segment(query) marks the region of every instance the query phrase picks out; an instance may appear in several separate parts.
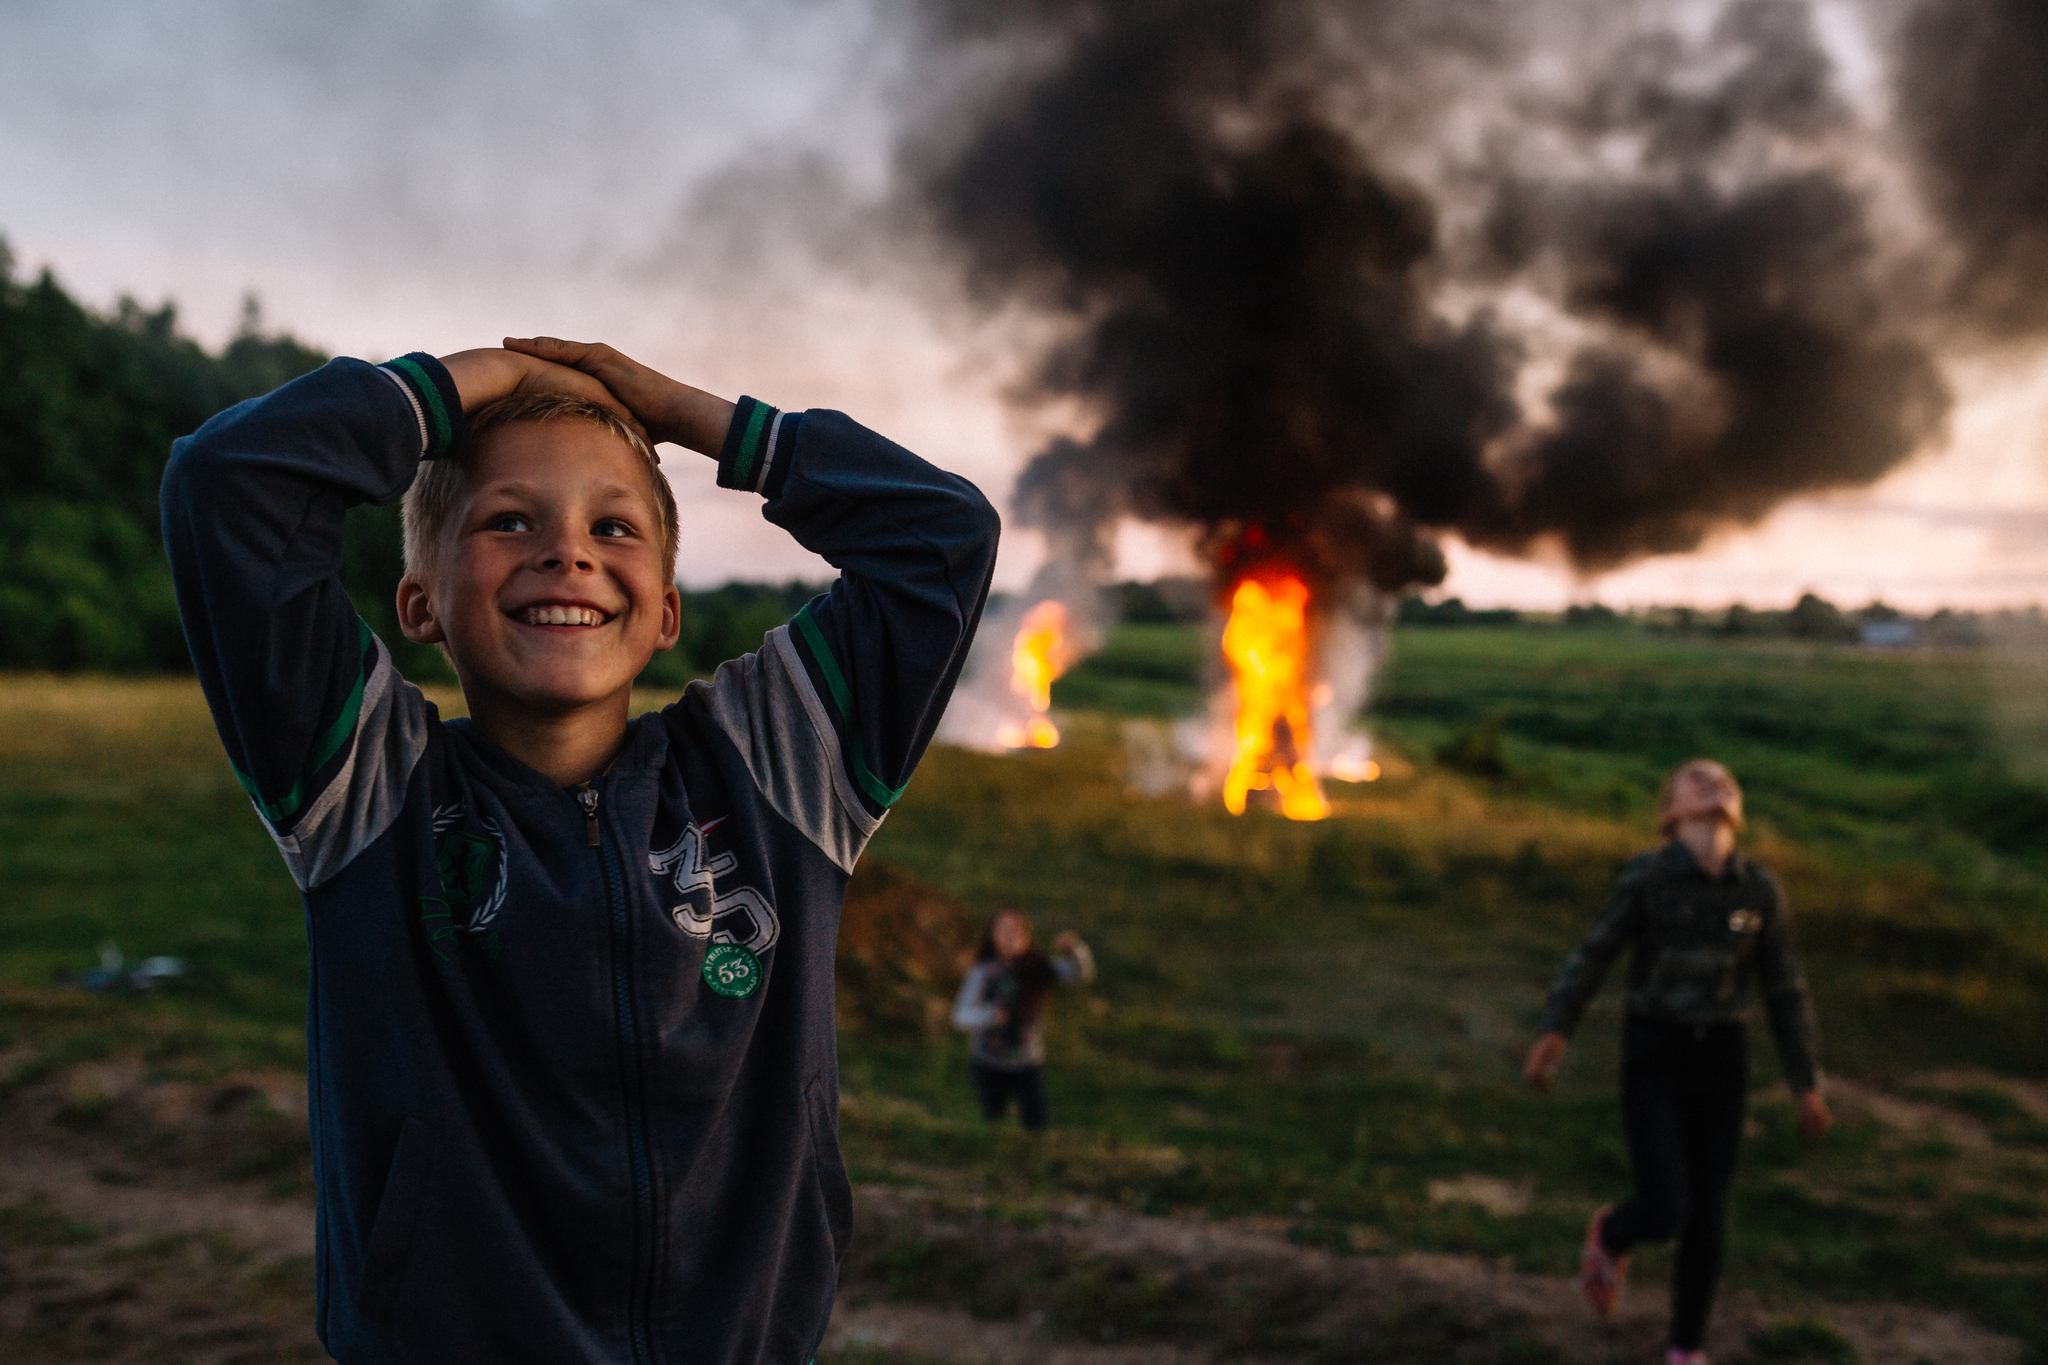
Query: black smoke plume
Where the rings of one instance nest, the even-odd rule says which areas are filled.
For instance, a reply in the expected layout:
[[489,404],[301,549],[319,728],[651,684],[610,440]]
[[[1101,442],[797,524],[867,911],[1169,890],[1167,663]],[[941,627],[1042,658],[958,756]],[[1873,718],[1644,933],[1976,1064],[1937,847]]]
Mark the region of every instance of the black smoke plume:
[[1961,258],[1951,301],[1993,336],[2016,336],[2048,328],[2048,7],[2039,0],[1929,0],[1912,10],[1900,29],[1894,51],[1899,116],[1918,163],[1926,196],[1949,230]]
[[[1865,193],[1836,163],[1850,117],[1799,0],[1736,0],[1700,39],[1654,28],[1622,37],[1575,89],[1534,91],[1520,77],[1532,25],[1562,7],[1439,0],[931,0],[919,11],[934,70],[952,65],[960,95],[902,154],[920,208],[956,253],[972,295],[994,308],[1021,304],[1066,320],[1065,338],[1038,356],[1020,396],[1073,403],[1098,425],[1043,449],[1019,479],[1022,521],[1131,516],[1198,527],[1223,574],[1247,556],[1279,555],[1323,580],[1367,580],[1386,590],[1443,577],[1438,531],[1511,552],[1558,544],[1583,571],[1692,548],[1720,525],[1755,521],[1789,495],[1870,483],[1937,434],[1949,401],[1938,371],[1898,312]],[[1455,156],[1432,131],[1475,109],[1492,131]],[[1551,332],[1508,320],[1516,293],[1548,300]],[[1531,392],[1527,367],[1547,358],[1557,378]]]

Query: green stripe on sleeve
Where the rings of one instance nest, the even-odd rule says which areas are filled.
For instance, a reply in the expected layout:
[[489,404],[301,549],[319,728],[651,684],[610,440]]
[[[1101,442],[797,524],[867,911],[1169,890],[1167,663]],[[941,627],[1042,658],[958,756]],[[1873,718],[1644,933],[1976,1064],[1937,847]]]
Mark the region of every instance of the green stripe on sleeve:
[[854,779],[863,792],[885,808],[893,806],[903,793],[905,787],[889,788],[866,765],[859,736],[849,723],[847,735],[847,743],[851,759]]
[[812,618],[806,606],[797,613],[793,621],[825,679],[829,691],[843,721],[850,721],[853,713],[851,693],[820,629]]
[[337,718],[318,739],[304,769],[304,778],[310,778],[345,744],[356,727],[366,683],[363,664],[376,658],[375,638],[367,624],[358,617],[359,643],[359,661],[353,688]]
[[358,723],[365,686],[364,662],[375,657],[374,635],[358,617],[360,658],[353,688],[336,719],[316,740],[293,788],[276,803],[265,801],[253,779],[237,767],[233,769],[238,780],[264,817],[273,824],[291,817],[306,803],[308,784],[319,771],[350,738]]
[[866,764],[850,690],[820,629],[806,607],[798,612],[792,621],[808,652],[817,664],[842,720],[843,741],[849,758],[853,778],[864,794],[887,809],[900,799],[905,787],[889,788]]
[[392,367],[399,369],[411,380],[419,392],[431,418],[435,438],[429,448],[440,448],[449,444],[453,437],[453,426],[443,404],[437,387],[424,369],[416,362],[406,357],[399,357],[387,363]]
[[745,488],[750,486],[752,469],[758,456],[762,431],[767,424],[771,408],[757,400],[750,413],[748,423],[734,461],[734,480],[738,487]]

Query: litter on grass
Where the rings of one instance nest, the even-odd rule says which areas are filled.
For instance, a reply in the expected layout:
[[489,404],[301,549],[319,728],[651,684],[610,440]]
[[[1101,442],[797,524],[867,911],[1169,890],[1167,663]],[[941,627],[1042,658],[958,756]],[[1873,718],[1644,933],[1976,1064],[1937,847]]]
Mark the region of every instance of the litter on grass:
[[99,968],[87,972],[68,975],[68,983],[80,989],[97,993],[131,993],[153,991],[166,982],[186,975],[186,966],[182,959],[171,956],[152,956],[133,963],[126,961],[116,943],[108,942],[99,946]]

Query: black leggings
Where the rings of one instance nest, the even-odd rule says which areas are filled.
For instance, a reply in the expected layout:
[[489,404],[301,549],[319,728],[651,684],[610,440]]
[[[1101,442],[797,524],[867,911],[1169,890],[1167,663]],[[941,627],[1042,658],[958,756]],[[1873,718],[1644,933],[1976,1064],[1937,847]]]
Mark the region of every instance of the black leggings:
[[1622,1255],[1638,1244],[1679,1238],[1673,1273],[1670,1345],[1683,1350],[1700,1350],[1723,1260],[1727,1197],[1739,1154],[1747,1101],[1747,1037],[1741,1022],[1680,1026],[1630,1017],[1623,1031],[1622,1109],[1635,1184],[1634,1196],[1605,1219],[1600,1240],[1611,1254]]
[[992,1121],[1002,1119],[1012,1097],[1016,1099],[1021,1125],[1028,1130],[1040,1130],[1046,1127],[1049,1117],[1042,1067],[1002,1068],[974,1063],[971,1070],[984,1119]]

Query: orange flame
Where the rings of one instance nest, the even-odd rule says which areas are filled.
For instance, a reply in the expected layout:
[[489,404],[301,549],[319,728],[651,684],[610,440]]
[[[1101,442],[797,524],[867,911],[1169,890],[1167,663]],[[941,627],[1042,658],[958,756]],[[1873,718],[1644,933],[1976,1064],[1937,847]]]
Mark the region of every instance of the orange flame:
[[1311,655],[1307,610],[1310,595],[1306,583],[1292,571],[1269,568],[1239,581],[1234,593],[1221,647],[1234,673],[1237,698],[1236,749],[1223,789],[1227,810],[1241,815],[1253,790],[1273,790],[1286,817],[1298,820],[1319,820],[1330,812],[1310,765],[1310,697],[1308,677]]
[[1066,640],[1068,619],[1065,607],[1054,599],[1035,604],[1025,615],[1013,644],[1012,659],[1013,666],[1012,691],[1024,699],[1034,713],[1024,724],[1006,723],[998,730],[998,741],[1007,748],[1055,748],[1061,736],[1048,717],[1051,684],[1069,665]]

